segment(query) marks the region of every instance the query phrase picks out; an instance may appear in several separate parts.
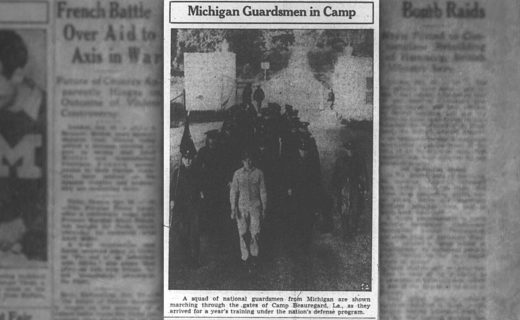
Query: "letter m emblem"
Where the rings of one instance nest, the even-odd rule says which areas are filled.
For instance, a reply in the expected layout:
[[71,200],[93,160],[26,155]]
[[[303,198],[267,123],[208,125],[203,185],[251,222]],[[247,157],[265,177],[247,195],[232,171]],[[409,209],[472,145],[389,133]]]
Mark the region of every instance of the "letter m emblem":
[[0,134],[0,177],[8,177],[10,173],[10,168],[16,168],[16,174],[18,178],[29,179],[36,179],[42,177],[42,168],[38,167],[35,162],[36,149],[42,146],[42,134],[28,134],[23,137],[18,144],[11,148],[11,147]]

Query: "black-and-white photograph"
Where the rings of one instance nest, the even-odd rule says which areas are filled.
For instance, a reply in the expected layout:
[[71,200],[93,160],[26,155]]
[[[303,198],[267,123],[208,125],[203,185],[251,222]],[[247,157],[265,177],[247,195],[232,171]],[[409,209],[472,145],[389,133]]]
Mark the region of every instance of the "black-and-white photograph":
[[170,136],[170,161],[168,226],[169,238],[165,257],[168,261],[168,289],[173,290],[242,290],[371,291],[373,242],[373,179],[374,99],[374,34],[372,29],[171,29]]
[[9,29],[0,29],[0,267],[17,267],[38,265],[47,260],[47,219],[46,138],[46,67],[47,63],[45,31],[34,29],[13,30]]

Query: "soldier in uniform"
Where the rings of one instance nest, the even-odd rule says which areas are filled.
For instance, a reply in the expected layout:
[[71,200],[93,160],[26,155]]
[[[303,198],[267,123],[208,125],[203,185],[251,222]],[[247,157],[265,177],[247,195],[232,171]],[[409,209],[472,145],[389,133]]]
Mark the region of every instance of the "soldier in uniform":
[[216,236],[220,234],[222,236],[221,229],[224,218],[227,188],[226,169],[225,159],[219,141],[219,130],[211,130],[206,133],[206,143],[199,151],[196,164],[204,178],[202,182],[202,189],[205,195],[204,204],[204,225],[212,235]]
[[331,111],[332,110],[334,109],[335,97],[335,95],[333,90],[331,87],[329,94],[328,92],[328,97],[327,102],[329,102],[331,103],[329,107]]
[[289,217],[289,222],[293,227],[293,232],[294,247],[308,251],[312,240],[312,234],[315,217],[320,210],[321,172],[319,158],[312,154],[310,142],[307,137],[299,140],[297,152],[288,164],[286,171],[289,175],[286,179],[287,185],[286,187],[291,217]]
[[256,266],[259,253],[259,241],[261,229],[261,221],[266,217],[267,203],[267,194],[263,172],[254,166],[253,157],[251,152],[245,151],[242,156],[243,167],[237,170],[234,174],[230,190],[231,219],[236,221],[238,229],[240,243],[241,259],[244,266]]
[[312,136],[308,128],[310,124],[310,123],[305,121],[302,121],[298,122],[296,126],[297,126],[299,135],[303,137],[310,137]]
[[294,109],[295,108],[291,105],[286,104],[285,107],[285,111],[283,115],[282,114],[282,119],[284,122],[288,122]]
[[259,125],[256,131],[257,135],[261,135],[265,137],[268,149],[278,154],[280,153],[280,137],[281,117],[279,111],[279,105],[273,103],[269,103],[267,108],[264,108],[261,113],[262,115],[259,119]]
[[181,143],[181,161],[180,165],[174,172],[171,178],[170,197],[171,216],[170,231],[170,241],[172,252],[170,255],[170,261],[172,261],[175,248],[178,244],[192,267],[199,267],[200,239],[199,225],[201,206],[201,201],[204,196],[201,186],[201,178],[200,173],[194,165],[194,159],[196,154],[196,150],[191,139],[187,140],[184,134]]
[[277,151],[270,148],[269,138],[260,135],[257,139],[257,143],[258,149],[255,155],[255,166],[261,170],[264,174],[264,178],[267,192],[269,196],[269,212],[267,212],[266,218],[262,224],[262,233],[261,246],[267,249],[265,252],[272,252],[271,248],[275,246],[277,235],[284,231],[281,221],[281,217],[278,213],[276,209],[279,208],[280,201],[279,196],[281,191],[279,186],[281,169],[279,157]]
[[354,236],[358,229],[361,216],[363,212],[368,180],[368,176],[366,166],[363,160],[356,151],[353,144],[347,141],[344,145],[346,152],[345,156],[338,159],[336,163],[333,179],[332,178],[333,187],[336,191],[337,205],[342,221],[342,225],[345,238],[350,238]]

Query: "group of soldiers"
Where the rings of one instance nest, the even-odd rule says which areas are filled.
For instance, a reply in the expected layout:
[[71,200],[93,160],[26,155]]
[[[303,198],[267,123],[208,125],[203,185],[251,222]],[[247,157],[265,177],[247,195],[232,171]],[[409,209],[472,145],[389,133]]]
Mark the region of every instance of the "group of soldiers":
[[177,242],[193,267],[200,266],[200,229],[216,239],[234,239],[238,229],[241,259],[244,266],[250,270],[257,266],[262,242],[260,236],[265,237],[270,231],[265,225],[285,224],[284,230],[291,233],[287,238],[291,240],[290,246],[297,250],[307,251],[311,243],[313,226],[319,213],[326,230],[332,228],[332,200],[323,189],[318,149],[315,140],[308,128],[309,123],[300,120],[297,109],[287,104],[283,113],[280,105],[271,102],[262,107],[261,100],[255,108],[250,99],[243,99],[243,103],[235,105],[227,110],[226,116],[220,130],[211,130],[206,133],[205,145],[197,151],[190,136],[188,122],[186,122],[180,147],[181,163],[171,177],[171,240],[170,247],[174,248]]

